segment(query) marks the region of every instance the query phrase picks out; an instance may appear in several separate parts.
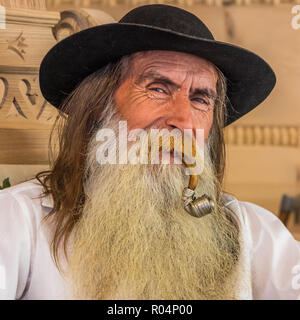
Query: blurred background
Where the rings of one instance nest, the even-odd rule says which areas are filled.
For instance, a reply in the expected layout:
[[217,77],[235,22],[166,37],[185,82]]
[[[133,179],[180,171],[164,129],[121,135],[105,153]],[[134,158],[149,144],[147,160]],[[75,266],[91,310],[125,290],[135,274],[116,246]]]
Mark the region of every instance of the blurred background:
[[300,191],[300,1],[288,0],[181,0],[165,1],[115,0],[0,0],[0,183],[8,176],[12,185],[32,177],[35,173],[48,167],[48,139],[51,126],[56,116],[56,111],[41,95],[38,83],[39,65],[43,57],[51,47],[68,35],[95,25],[117,21],[132,8],[143,4],[162,3],[181,7],[193,13],[202,19],[213,32],[215,39],[233,43],[251,50],[262,56],[275,70],[277,77],[277,84],[271,95],[257,108],[225,129],[227,149],[227,164],[224,189],[233,194],[240,200],[256,203],[282,218],[295,237],[300,241],[300,223],[296,223],[294,218],[300,215],[296,207],[297,201],[281,203],[284,194],[295,200]]

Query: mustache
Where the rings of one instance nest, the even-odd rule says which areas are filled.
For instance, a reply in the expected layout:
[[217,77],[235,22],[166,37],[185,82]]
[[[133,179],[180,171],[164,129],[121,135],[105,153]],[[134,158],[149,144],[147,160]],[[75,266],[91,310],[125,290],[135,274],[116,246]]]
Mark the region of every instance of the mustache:
[[[108,122],[103,122],[101,126],[95,131],[94,136],[99,142],[104,145],[102,149],[107,150],[111,150],[115,152],[112,159],[103,159],[112,164],[116,163],[117,157],[119,165],[129,163],[157,164],[161,163],[166,164],[170,162],[159,162],[159,152],[163,151],[164,153],[172,152],[175,157],[181,160],[178,164],[182,164],[182,159],[186,167],[198,160],[205,143],[204,140],[204,134],[202,129],[197,129],[194,137],[191,129],[180,130],[176,128],[171,130],[164,128],[157,128],[153,126],[146,129],[133,129],[128,132],[127,127],[127,121],[121,120],[116,114],[114,119]],[[139,158],[136,157],[137,150],[139,150]],[[102,163],[100,158],[98,163]]]

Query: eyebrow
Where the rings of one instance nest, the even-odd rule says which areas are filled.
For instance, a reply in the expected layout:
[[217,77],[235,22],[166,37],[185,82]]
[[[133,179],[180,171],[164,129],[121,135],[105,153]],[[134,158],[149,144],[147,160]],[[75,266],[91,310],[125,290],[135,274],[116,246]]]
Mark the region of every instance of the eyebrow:
[[[140,85],[142,83],[148,80],[158,81],[170,86],[175,87],[173,88],[179,89],[181,86],[177,84],[169,78],[158,73],[153,71],[149,71],[140,75],[139,75],[136,81],[136,84]],[[193,95],[202,95],[214,101],[217,99],[217,95],[215,91],[215,90],[206,87],[204,88],[197,88],[193,89],[190,93]]]

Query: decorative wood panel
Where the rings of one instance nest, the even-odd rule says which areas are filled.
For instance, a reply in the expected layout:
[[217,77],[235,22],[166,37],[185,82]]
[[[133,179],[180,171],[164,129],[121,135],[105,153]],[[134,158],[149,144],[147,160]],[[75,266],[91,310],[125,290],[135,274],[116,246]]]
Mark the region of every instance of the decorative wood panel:
[[17,129],[24,128],[50,128],[56,115],[56,110],[44,100],[39,89],[38,79],[39,65],[42,58],[46,53],[48,49],[56,43],[52,33],[52,27],[60,20],[60,13],[36,10],[13,8],[6,8],[6,29],[0,30],[0,128],[13,128]]
[[46,164],[48,160],[48,141],[50,130],[57,115],[57,110],[44,99],[40,91],[38,77],[40,62],[49,49],[58,41],[71,34],[98,24],[113,22],[113,18],[107,14],[98,10],[88,9],[67,10],[61,13],[56,12],[6,7],[6,29],[0,31],[0,151],[0,163],[13,164]]
[[260,125],[255,126],[253,125],[239,125],[234,126],[230,126],[225,129],[225,140],[228,145],[259,146],[257,145],[266,146],[279,146],[296,148],[300,148],[300,126],[286,126]]

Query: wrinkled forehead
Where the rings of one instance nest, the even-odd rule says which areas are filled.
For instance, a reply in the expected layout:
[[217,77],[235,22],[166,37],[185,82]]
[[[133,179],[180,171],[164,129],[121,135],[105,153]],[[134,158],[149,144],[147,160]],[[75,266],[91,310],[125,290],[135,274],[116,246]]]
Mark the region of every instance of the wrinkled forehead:
[[207,60],[191,54],[181,52],[158,50],[154,50],[150,51],[144,51],[135,53],[129,56],[128,72],[131,77],[139,76],[144,73],[151,71],[155,72],[156,71],[168,75],[181,76],[192,75],[196,77],[209,77],[213,82],[217,80],[218,74],[215,65]]

